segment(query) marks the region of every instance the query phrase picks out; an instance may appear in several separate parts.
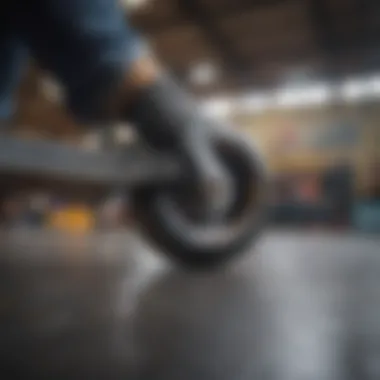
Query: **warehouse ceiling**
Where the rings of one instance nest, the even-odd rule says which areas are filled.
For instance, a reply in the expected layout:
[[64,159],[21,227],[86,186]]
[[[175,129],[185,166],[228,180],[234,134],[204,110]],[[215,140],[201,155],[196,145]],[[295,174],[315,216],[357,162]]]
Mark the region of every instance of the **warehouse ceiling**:
[[376,0],[147,0],[131,14],[134,25],[144,33],[154,47],[159,56],[179,79],[192,87],[195,92],[202,93],[238,92],[250,89],[271,87],[291,81],[326,78],[332,80],[351,75],[371,71],[376,71],[380,66],[380,1]]
[[[380,0],[122,0],[134,25],[144,33],[161,59],[179,80],[199,95],[232,95],[243,94],[310,80],[332,82],[339,79],[369,72],[380,72]],[[20,88],[18,110],[13,122],[19,130],[37,130],[45,136],[71,136],[77,134],[78,126],[66,111],[46,75],[32,68]],[[247,107],[251,110],[262,107],[262,100],[250,99]]]

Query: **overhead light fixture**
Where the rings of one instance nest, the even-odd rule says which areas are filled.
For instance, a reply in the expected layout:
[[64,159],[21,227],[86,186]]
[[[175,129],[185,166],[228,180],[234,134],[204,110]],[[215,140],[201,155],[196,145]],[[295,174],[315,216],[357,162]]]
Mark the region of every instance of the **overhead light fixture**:
[[360,78],[349,80],[342,85],[341,90],[341,95],[343,100],[350,101],[358,101],[368,99],[375,99],[380,97],[380,75],[375,75],[370,77],[364,78]]
[[349,80],[342,85],[341,90],[341,94],[343,99],[348,101],[357,100],[362,98],[365,97],[368,91],[368,83],[364,82],[361,80]]
[[370,78],[371,86],[372,93],[379,96],[380,94],[380,75],[375,75]]
[[321,84],[316,84],[305,87],[297,88],[286,88],[278,91],[275,96],[275,104],[281,108],[294,107],[301,106],[319,105],[324,104],[331,99],[333,91],[328,85],[320,83]]
[[272,100],[270,96],[266,94],[262,93],[252,93],[254,94],[249,94],[236,100],[236,105],[239,111],[244,112],[251,112],[255,113],[262,112],[269,108],[272,102]]
[[380,74],[362,78],[352,78],[338,85],[329,84],[325,82],[313,82],[303,86],[297,86],[284,87],[271,91],[250,93],[236,97],[218,97],[212,98],[203,102],[202,106],[208,115],[226,118],[234,113],[253,114],[278,109],[294,109],[308,107],[318,107],[322,105],[337,102],[357,102],[380,99]]
[[207,115],[211,117],[223,118],[227,117],[232,113],[235,103],[232,99],[228,98],[224,98],[220,97],[221,98],[212,98],[203,102],[201,105],[202,108]]

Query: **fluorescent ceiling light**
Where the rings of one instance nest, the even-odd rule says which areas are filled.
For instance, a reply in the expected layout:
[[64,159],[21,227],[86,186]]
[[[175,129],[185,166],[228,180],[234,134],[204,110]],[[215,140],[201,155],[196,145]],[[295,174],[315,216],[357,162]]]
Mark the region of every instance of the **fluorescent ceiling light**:
[[256,92],[233,98],[214,98],[203,102],[203,107],[209,115],[221,117],[226,117],[234,113],[253,114],[266,111],[270,109],[295,109],[305,107],[312,107],[330,103],[343,101],[358,102],[365,100],[371,100],[380,99],[380,74],[365,78],[353,78],[336,86],[330,85],[324,82],[315,82],[307,86],[297,87],[285,87],[269,92]]
[[349,80],[342,85],[341,90],[341,95],[343,100],[350,101],[358,101],[368,99],[375,99],[380,97],[380,75],[375,75],[370,77],[364,78],[358,78]]
[[342,85],[341,90],[341,95],[344,100],[349,100],[347,101],[361,99],[367,95],[369,89],[368,84],[366,81],[358,80],[349,80]]
[[253,93],[242,97],[236,101],[236,105],[239,109],[239,111],[246,112],[261,112],[270,107],[272,101],[271,97],[266,94],[257,93]]
[[286,88],[278,91],[275,96],[275,105],[276,105],[282,108],[301,106],[318,105],[324,104],[329,101],[332,96],[332,89],[328,85],[322,84],[315,84],[310,86],[299,88]]
[[217,117],[217,118],[221,117],[223,118],[228,116],[232,113],[235,103],[232,99],[228,98],[211,98],[211,99],[204,101],[201,105],[201,106],[206,114],[212,117]]
[[371,89],[372,87],[373,94],[380,95],[380,75],[377,75],[370,78],[371,82]]

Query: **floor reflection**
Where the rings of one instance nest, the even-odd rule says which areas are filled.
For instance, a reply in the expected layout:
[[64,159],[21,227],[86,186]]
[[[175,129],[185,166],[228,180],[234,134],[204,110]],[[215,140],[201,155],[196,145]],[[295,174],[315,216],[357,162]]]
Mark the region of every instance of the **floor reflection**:
[[268,234],[255,253],[236,263],[227,270],[211,273],[193,274],[178,270],[151,251],[133,234],[118,233],[92,236],[86,239],[65,241],[64,237],[28,232],[18,242],[15,236],[3,236],[1,243],[0,282],[0,355],[3,378],[84,379],[123,379],[127,378],[167,380],[294,379],[380,379],[380,323],[380,261],[378,240],[360,237],[324,235]]

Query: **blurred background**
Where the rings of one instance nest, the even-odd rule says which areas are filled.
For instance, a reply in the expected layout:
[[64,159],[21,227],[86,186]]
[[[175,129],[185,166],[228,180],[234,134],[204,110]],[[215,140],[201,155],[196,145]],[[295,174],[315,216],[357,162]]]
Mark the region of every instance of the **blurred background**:
[[[56,183],[53,179],[22,178],[7,174],[0,178],[1,229],[0,324],[0,369],[27,376],[52,379],[116,379],[125,378],[179,380],[207,379],[372,380],[380,379],[380,42],[380,1],[372,0],[124,0],[126,14],[153,46],[159,58],[178,80],[192,92],[205,112],[243,132],[261,149],[271,171],[273,195],[268,229],[250,255],[220,273],[188,274],[174,268],[137,237],[129,211],[128,196],[122,188],[107,193],[95,188]],[[9,125],[9,132],[25,139],[50,139],[93,150],[133,144],[136,138],[129,125],[111,125],[106,136],[103,126],[79,126],[64,109],[62,90],[57,82],[31,61],[18,93],[18,111]]]
[[[380,7],[376,1],[336,0],[238,0],[234,1],[212,0],[179,1],[173,0],[124,1],[126,9],[134,25],[143,32],[162,61],[178,80],[192,91],[208,114],[233,124],[235,128],[245,132],[262,150],[274,177],[274,198],[272,222],[278,225],[299,225],[349,228],[369,232],[378,232],[380,227],[380,149],[380,110],[380,56],[377,35],[379,31]],[[95,129],[91,131],[75,123],[62,106],[62,91],[55,81],[31,62],[19,91],[19,107],[11,126],[12,132],[28,138],[41,137],[78,144],[91,149],[99,148],[105,138]],[[33,210],[41,202],[23,199],[23,206],[15,207],[21,198],[10,189],[4,195],[6,219],[15,214],[34,223],[54,219],[22,217],[20,213],[28,202]],[[111,138],[114,144],[128,144],[135,139],[127,125],[112,126]],[[49,210],[47,198],[55,204],[54,210],[64,207],[64,200],[53,201],[59,194],[45,196],[45,213]],[[33,188],[33,193],[41,193],[41,189]],[[26,198],[35,198],[30,193]]]

